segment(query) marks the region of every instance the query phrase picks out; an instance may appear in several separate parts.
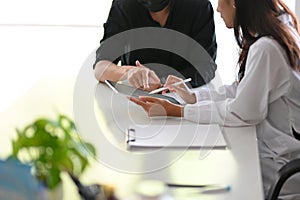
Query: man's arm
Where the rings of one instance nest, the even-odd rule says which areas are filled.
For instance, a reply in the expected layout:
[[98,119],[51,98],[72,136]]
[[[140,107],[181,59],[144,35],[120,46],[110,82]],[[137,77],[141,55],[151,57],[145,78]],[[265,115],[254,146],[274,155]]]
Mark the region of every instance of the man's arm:
[[106,80],[110,80],[116,82],[118,81],[127,79],[130,85],[135,86],[133,87],[139,88],[150,91],[156,89],[161,86],[160,81],[160,80],[154,72],[148,68],[140,64],[138,60],[136,63],[136,66],[118,66],[112,62],[107,60],[102,60],[98,62],[97,63],[94,70],[96,79],[102,82]]
[[116,58],[114,54],[118,50],[125,49],[123,48],[127,46],[122,41],[114,40],[110,40],[107,42],[109,38],[117,34],[127,30],[131,28],[127,15],[131,12],[124,12],[125,5],[132,3],[131,0],[126,1],[120,0],[114,0],[107,21],[104,25],[104,35],[100,46],[96,52],[96,60],[94,66],[94,72],[96,79],[102,82],[106,80],[110,80],[115,82],[127,79],[129,84],[137,88],[141,88],[147,90],[151,90],[155,89],[161,85],[160,80],[154,72],[148,68],[144,66],[137,61],[135,65],[130,66],[126,65],[121,66],[117,66],[117,64],[120,60],[120,57]]
[[[135,66],[119,66],[115,65],[120,61],[120,58],[115,58],[110,55],[109,51],[112,46],[104,45],[104,41],[113,36],[117,34],[127,30],[129,26],[126,15],[124,17],[123,5],[126,1],[118,0],[114,0],[112,3],[107,21],[103,24],[104,32],[103,37],[100,42],[100,46],[96,52],[96,58],[95,62],[93,66],[94,68],[94,72],[96,79],[102,82],[106,80],[110,80],[116,82],[125,78],[124,75],[130,69]],[[123,49],[122,43],[121,42],[117,48]]]
[[115,82],[126,79],[127,78],[127,74],[130,69],[134,68],[134,66],[118,66],[114,63],[110,61],[106,60],[101,60],[95,64],[94,72],[96,79],[102,82],[103,82],[106,80],[110,80]]

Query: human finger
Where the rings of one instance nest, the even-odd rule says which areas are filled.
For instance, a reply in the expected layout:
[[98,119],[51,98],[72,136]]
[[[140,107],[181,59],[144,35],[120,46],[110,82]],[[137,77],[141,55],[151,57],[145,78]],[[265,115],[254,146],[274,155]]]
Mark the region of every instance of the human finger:
[[142,74],[142,79],[143,87],[147,89],[149,88],[149,70],[144,70]]
[[133,68],[128,79],[129,83],[137,88],[143,88],[143,75],[141,74],[145,73],[145,69],[144,68],[140,68],[136,67],[134,70]]
[[135,60],[137,61],[135,63],[137,67],[146,67],[140,63],[139,60]]
[[128,79],[129,84],[136,88],[140,88],[142,86],[139,81],[138,77],[136,77],[136,74],[135,76],[130,78],[131,79]]
[[137,67],[144,68],[140,70],[142,78],[141,77],[140,82],[142,82],[143,89],[149,89],[149,75],[150,77],[149,72],[150,70],[139,62],[139,60],[135,60],[137,61],[135,62]]
[[147,105],[148,104],[144,101],[134,97],[128,97],[129,100],[143,107]]
[[182,81],[182,79],[178,77],[171,75],[169,75],[166,80],[166,81],[164,85],[165,87],[169,85],[173,84],[177,82]]
[[172,91],[177,91],[175,92],[182,91],[186,91],[187,89],[184,84],[183,82],[182,84],[176,85],[172,85],[164,86],[167,88]]
[[156,84],[160,83],[160,79],[159,78],[154,71],[150,70],[149,75],[150,83],[152,84]]
[[161,104],[163,100],[158,98],[146,96],[140,96],[139,99],[145,102],[156,103],[157,105],[157,103]]

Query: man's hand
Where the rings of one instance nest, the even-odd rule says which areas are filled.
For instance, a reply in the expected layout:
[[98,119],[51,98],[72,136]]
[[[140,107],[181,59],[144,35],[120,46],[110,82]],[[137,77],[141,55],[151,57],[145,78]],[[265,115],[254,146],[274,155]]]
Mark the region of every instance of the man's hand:
[[138,88],[149,91],[151,91],[160,87],[161,85],[160,80],[155,73],[155,72],[144,66],[138,61],[136,61],[136,67],[131,68],[127,73],[127,77],[129,84],[130,84],[135,87]]

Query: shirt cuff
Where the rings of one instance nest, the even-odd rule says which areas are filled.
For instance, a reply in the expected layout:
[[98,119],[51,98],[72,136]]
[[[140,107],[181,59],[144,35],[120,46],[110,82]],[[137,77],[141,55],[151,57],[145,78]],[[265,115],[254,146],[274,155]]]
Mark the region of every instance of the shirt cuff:
[[195,104],[189,104],[184,107],[183,118],[189,121],[192,121],[198,123],[200,122],[199,115],[200,113],[198,111],[197,105],[196,107]]
[[224,124],[225,117],[222,117],[226,115],[226,109],[223,105],[218,106],[222,108],[219,109],[215,102],[209,101],[211,100],[205,100],[207,101],[203,101],[193,104],[188,104],[184,106],[183,118],[187,120],[192,121],[197,123],[212,124],[210,123]]
[[194,91],[194,93],[196,97],[196,102],[202,101],[204,100],[208,100],[212,99],[210,97],[209,91],[205,89],[200,89],[202,90]]

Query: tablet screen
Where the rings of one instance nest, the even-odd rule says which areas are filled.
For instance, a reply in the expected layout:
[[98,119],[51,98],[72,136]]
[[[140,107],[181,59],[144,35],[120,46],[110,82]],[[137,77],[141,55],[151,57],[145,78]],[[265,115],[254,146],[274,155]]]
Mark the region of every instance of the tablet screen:
[[139,89],[132,87],[128,85],[118,83],[107,80],[106,79],[105,83],[114,90],[114,88],[117,92],[130,96],[137,97],[142,96],[146,96],[155,97],[168,100],[173,103],[176,104],[180,104],[177,100],[171,97],[160,94],[149,94],[149,92]]

